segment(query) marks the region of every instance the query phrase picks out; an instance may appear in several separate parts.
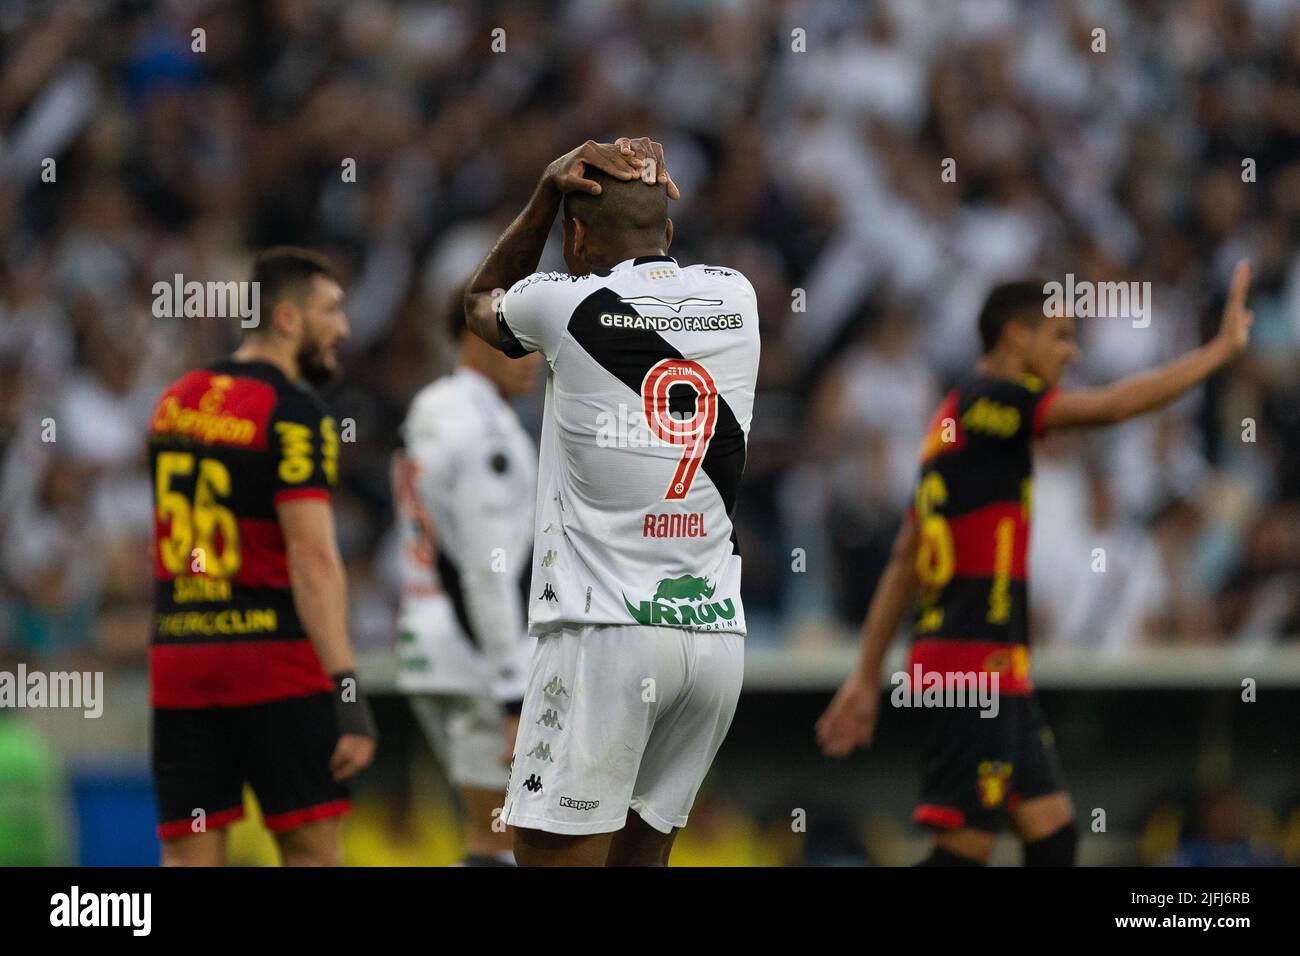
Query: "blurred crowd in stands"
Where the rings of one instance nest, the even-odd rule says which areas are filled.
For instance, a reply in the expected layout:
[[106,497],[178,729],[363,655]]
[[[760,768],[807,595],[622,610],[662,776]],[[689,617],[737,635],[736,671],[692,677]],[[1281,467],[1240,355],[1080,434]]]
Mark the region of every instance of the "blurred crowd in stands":
[[[585,139],[647,134],[661,142],[683,199],[672,206],[677,258],[740,268],[758,290],[764,352],[738,523],[754,642],[841,641],[860,620],[910,494],[922,431],[942,394],[977,359],[976,312],[992,283],[1022,277],[1151,283],[1151,324],[1113,315],[1079,321],[1083,359],[1066,384],[1097,384],[1179,354],[1212,334],[1232,264],[1245,255],[1255,266],[1253,347],[1231,370],[1164,412],[1103,433],[1054,436],[1038,446],[1032,567],[1036,641],[1077,645],[1295,640],[1300,621],[1300,9],[1292,0],[852,2],[848,0],[156,0],[6,0],[0,8],[0,616],[0,648],[25,656],[69,654],[141,662],[150,627],[152,516],[144,434],[158,390],[188,367],[214,360],[238,341],[237,319],[154,317],[155,282],[245,279],[255,249],[290,242],[328,251],[348,279],[346,382],[325,397],[339,418],[355,420],[355,441],[344,445],[337,521],[349,577],[354,640],[368,648],[391,645],[396,595],[388,461],[409,398],[455,360],[444,326],[449,298],[529,195],[545,163]],[[540,394],[520,407],[530,427],[540,420]],[[554,241],[542,267],[563,268]]]

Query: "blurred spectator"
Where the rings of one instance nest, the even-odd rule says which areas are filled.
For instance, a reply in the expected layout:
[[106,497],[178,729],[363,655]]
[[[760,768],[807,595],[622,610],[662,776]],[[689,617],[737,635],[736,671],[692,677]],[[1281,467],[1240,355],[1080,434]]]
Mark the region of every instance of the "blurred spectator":
[[[1046,637],[1116,646],[1148,639],[1277,639],[1300,630],[1300,543],[1293,509],[1300,496],[1300,253],[1300,9],[1289,3],[1081,4],[1003,0],[943,5],[778,0],[495,2],[220,0],[202,4],[50,3],[5,3],[0,24],[0,610],[7,606],[11,638],[35,652],[87,645],[105,614],[119,622],[97,647],[144,660],[123,633],[148,611],[148,563],[132,563],[151,530],[143,429],[158,383],[229,348],[238,334],[229,319],[151,317],[154,282],[242,278],[255,249],[282,240],[327,249],[347,275],[354,331],[345,386],[328,398],[355,434],[344,447],[339,511],[359,633],[381,643],[394,583],[380,552],[390,518],[385,465],[406,401],[451,359],[431,317],[531,189],[544,163],[583,139],[647,133],[662,141],[684,198],[672,211],[682,261],[716,260],[745,270],[758,290],[765,348],[738,522],[756,638],[779,641],[801,615],[856,627],[908,498],[920,436],[940,393],[975,360],[974,317],[989,286],[1012,275],[1152,283],[1151,326],[1109,316],[1083,323],[1078,385],[1103,381],[1190,347],[1216,309],[1233,261],[1246,254],[1256,263],[1257,350],[1194,397],[1105,439],[1086,438],[1042,458],[1034,557]],[[1107,548],[1108,575],[1084,571],[1094,546]],[[44,419],[57,423],[57,441],[41,441]],[[805,574],[791,574],[793,550],[802,548]],[[493,28],[505,29],[505,51],[491,49]],[[1096,626],[1096,610],[1124,607]],[[553,246],[542,267],[561,267]]]
[[1171,864],[1178,866],[1282,866],[1282,858],[1273,848],[1260,845],[1251,838],[1250,818],[1253,808],[1235,788],[1226,786],[1206,790],[1197,795],[1193,820],[1185,829]]

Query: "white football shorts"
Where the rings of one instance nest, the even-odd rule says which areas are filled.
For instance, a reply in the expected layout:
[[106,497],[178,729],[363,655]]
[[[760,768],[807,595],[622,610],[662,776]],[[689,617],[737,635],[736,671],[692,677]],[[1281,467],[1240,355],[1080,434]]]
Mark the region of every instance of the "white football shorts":
[[531,664],[503,815],[509,825],[561,834],[605,833],[623,828],[629,808],[656,830],[667,833],[686,824],[689,810],[734,717],[743,677],[743,635],[644,625],[569,626],[540,637]]
[[504,707],[488,697],[448,694],[414,694],[409,697],[412,710],[434,753],[454,787],[504,791],[509,769],[503,758],[507,746]]

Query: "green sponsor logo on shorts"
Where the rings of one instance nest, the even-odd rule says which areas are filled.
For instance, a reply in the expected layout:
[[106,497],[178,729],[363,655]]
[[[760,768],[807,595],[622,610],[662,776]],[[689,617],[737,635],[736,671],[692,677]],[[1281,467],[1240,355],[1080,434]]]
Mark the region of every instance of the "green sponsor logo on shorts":
[[734,601],[729,598],[713,602],[717,584],[710,584],[708,579],[687,574],[676,578],[666,578],[659,581],[654,596],[634,606],[624,594],[623,599],[631,618],[641,625],[667,625],[708,629],[720,629],[736,617]]

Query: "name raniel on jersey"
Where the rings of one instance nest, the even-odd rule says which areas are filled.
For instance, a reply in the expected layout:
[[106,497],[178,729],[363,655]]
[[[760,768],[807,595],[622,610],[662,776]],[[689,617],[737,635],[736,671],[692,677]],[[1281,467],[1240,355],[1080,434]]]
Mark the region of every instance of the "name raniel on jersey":
[[164,390],[155,408],[149,433],[155,513],[154,555],[155,609],[150,657],[151,696],[154,707],[209,707],[242,706],[333,689],[294,610],[283,538],[274,508],[280,502],[306,496],[327,499],[337,480],[338,440],[334,422],[316,397],[292,383],[271,364],[228,361],[188,373]]
[[998,672],[1001,693],[1029,693],[1027,558],[1032,492],[1032,440],[1042,434],[1045,411],[1056,393],[1031,376],[1015,381],[979,376],[957,386],[944,398],[929,426],[922,448],[920,474],[912,511],[920,539],[916,570],[922,587],[917,604],[911,662],[924,670],[952,674],[985,671]]

